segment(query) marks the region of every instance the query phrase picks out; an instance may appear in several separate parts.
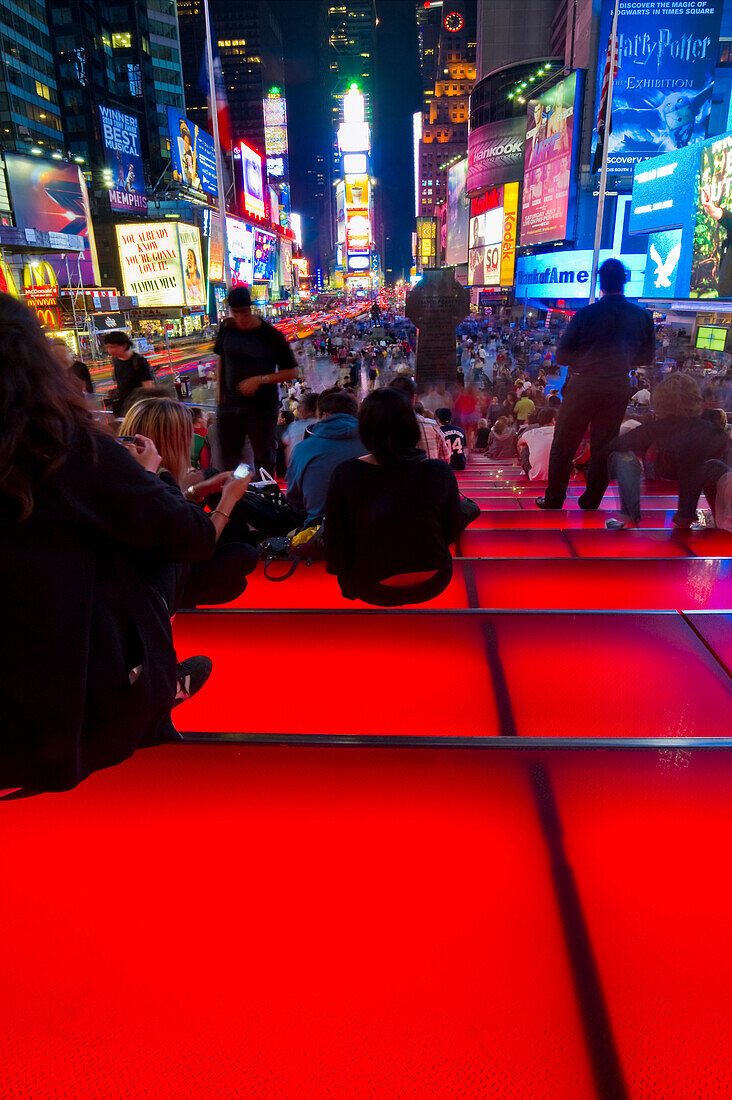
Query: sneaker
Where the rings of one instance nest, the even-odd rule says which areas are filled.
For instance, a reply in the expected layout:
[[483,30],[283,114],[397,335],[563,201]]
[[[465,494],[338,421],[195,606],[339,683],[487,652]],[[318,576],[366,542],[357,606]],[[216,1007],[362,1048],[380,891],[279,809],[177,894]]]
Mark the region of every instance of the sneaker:
[[535,499],[535,503],[540,509],[547,510],[561,510],[564,505],[552,505],[546,502],[546,497],[540,497]]
[[610,518],[605,521],[605,528],[608,530],[621,530],[626,527],[626,523],[622,520],[615,518]]
[[177,706],[191,698],[205,685],[212,671],[212,661],[207,656],[198,655],[177,664],[177,689],[173,707]]

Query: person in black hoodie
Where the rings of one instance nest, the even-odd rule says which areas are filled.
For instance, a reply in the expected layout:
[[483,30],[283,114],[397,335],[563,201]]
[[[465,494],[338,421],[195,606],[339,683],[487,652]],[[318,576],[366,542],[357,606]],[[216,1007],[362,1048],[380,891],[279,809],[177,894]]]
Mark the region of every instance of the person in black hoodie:
[[[217,528],[211,518],[147,470],[116,440],[96,428],[73,379],[57,362],[33,312],[22,302],[0,293],[0,573],[4,578],[3,716],[0,725],[0,791],[57,791],[70,789],[95,770],[121,762],[142,745],[156,744],[176,736],[169,715],[180,686],[169,611],[153,575],[170,561],[203,561],[213,553]],[[155,450],[148,439],[141,445],[150,455]]]
[[412,405],[403,394],[389,388],[372,392],[363,402],[359,415],[359,435],[369,454],[343,462],[332,474],[326,502],[325,545],[328,572],[337,576],[343,596],[384,607],[426,602],[444,591],[453,576],[450,546],[465,527],[456,477],[444,460],[428,459],[419,447],[420,430]]
[[702,417],[702,396],[696,381],[688,375],[675,372],[658,384],[653,394],[654,419],[617,437],[609,446],[611,476],[617,480],[621,501],[622,516],[606,520],[607,529],[620,529],[638,524],[641,518],[640,487],[644,460],[647,474],[652,478],[675,481],[679,487],[678,507],[673,519],[674,526],[689,528],[695,520],[697,505],[705,480],[704,466],[707,461],[719,458],[724,454],[727,441],[726,433],[718,424]]

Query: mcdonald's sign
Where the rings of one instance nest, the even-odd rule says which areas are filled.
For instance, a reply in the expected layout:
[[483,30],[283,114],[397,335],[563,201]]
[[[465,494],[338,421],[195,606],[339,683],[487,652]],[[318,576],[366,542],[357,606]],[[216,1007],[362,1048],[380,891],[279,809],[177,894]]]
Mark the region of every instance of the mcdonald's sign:
[[35,309],[40,323],[45,327],[56,330],[61,329],[61,321],[59,311],[59,290],[56,275],[50,263],[46,260],[41,260],[37,262],[26,264],[23,273],[24,295],[29,306]]
[[10,269],[4,260],[0,258],[0,291],[7,293],[15,297],[19,297],[17,289],[13,275]]

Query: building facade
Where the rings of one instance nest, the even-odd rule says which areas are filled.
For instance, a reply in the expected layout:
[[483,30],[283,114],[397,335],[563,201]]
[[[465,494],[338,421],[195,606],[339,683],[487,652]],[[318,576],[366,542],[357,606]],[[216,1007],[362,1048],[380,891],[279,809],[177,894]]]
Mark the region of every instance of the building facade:
[[417,10],[418,36],[423,87],[423,99],[416,179],[418,190],[416,207],[418,216],[432,216],[436,206],[444,205],[447,199],[447,165],[467,152],[470,96],[476,78],[474,6],[464,0],[451,0],[447,4],[427,9],[421,3]]

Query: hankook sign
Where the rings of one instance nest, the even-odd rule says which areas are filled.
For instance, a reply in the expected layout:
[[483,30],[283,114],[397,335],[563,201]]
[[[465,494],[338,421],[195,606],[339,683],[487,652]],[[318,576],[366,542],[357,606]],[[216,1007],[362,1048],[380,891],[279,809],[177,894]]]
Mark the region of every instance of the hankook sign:
[[523,175],[525,140],[525,118],[512,118],[482,125],[470,133],[468,140],[467,192],[497,187],[506,183],[520,181]]

